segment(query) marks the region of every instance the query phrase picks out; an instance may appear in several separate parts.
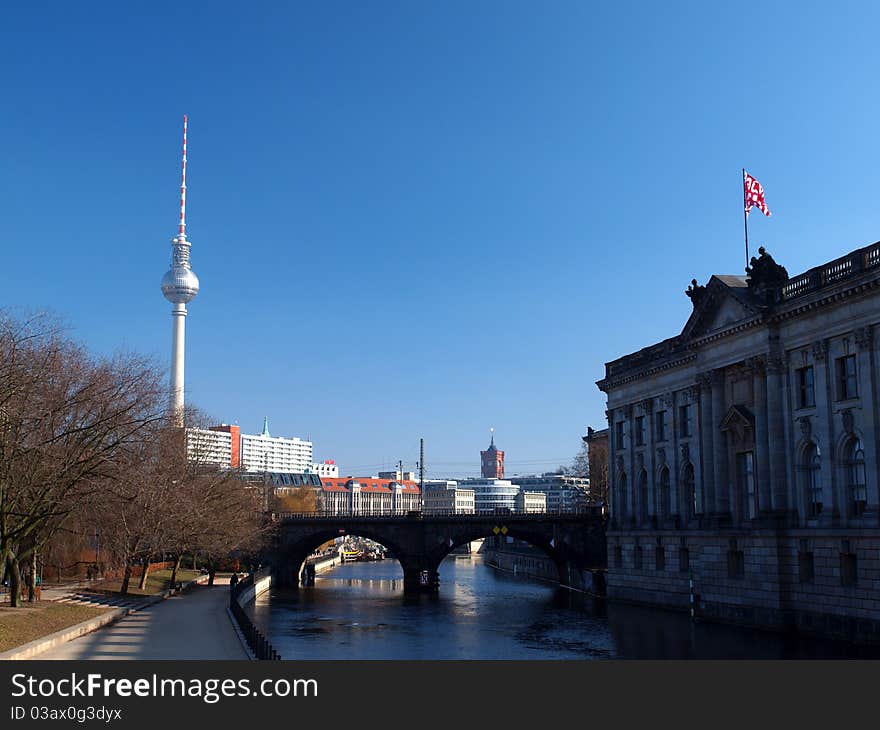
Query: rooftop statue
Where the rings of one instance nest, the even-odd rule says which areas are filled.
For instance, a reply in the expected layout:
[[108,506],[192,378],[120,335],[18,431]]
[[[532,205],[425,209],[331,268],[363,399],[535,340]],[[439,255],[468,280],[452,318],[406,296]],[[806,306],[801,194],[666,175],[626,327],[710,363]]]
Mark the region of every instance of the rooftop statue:
[[783,286],[787,283],[789,278],[786,268],[776,263],[772,257],[763,246],[758,249],[759,257],[751,257],[750,265],[746,267],[747,283],[750,290],[763,299],[770,305],[777,303],[781,300]]
[[750,264],[746,269],[749,287],[754,287],[771,285],[782,286],[788,281],[789,277],[786,268],[776,263],[772,257],[762,245],[758,250],[759,257],[751,257]]
[[692,302],[695,309],[706,295],[706,286],[698,284],[696,279],[692,279],[691,284],[685,292]]

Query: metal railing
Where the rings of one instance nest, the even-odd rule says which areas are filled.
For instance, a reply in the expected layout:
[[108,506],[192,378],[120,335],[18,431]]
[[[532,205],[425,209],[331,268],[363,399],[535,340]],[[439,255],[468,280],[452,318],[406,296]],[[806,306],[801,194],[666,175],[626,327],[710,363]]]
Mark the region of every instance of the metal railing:
[[783,287],[783,300],[789,300],[870,269],[880,266],[880,241],[820,266],[816,267],[790,279]]
[[266,576],[251,573],[236,584],[230,591],[230,609],[242,633],[255,657],[259,660],[281,660],[281,656],[257,627],[253,623],[240,604],[238,599],[244,591],[254,586],[255,579]]
[[428,512],[414,511],[402,513],[343,513],[331,511],[294,512],[287,511],[270,513],[273,521],[290,520],[329,520],[336,519],[342,521],[360,520],[407,521],[417,520],[422,521],[438,518],[452,518],[463,521],[482,521],[488,518],[497,518],[541,521],[550,518],[568,518],[590,516],[601,517],[604,509],[600,506],[590,506],[570,509],[539,512],[524,512],[497,510],[478,510],[472,513],[463,513],[452,510],[432,510]]

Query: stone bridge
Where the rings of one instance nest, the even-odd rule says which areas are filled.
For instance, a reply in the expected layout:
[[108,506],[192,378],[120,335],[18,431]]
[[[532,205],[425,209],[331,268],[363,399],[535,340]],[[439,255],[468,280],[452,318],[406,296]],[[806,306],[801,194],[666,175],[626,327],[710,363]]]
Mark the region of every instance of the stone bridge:
[[405,594],[438,591],[438,568],[443,559],[458,546],[481,538],[510,537],[523,541],[545,552],[557,566],[560,584],[573,588],[604,593],[604,572],[606,564],[605,520],[597,508],[576,513],[524,514],[423,515],[419,513],[380,516],[274,513],[271,518],[279,523],[275,542],[270,559],[277,583],[290,587],[297,586],[300,569],[307,556],[328,540],[347,535],[363,537],[381,544],[391,552],[403,568]]

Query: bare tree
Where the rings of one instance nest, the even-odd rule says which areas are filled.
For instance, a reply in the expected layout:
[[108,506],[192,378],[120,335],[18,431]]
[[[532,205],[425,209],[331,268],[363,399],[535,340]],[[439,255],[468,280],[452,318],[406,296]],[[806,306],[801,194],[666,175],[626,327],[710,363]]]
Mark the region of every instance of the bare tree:
[[[116,459],[126,448],[143,440],[145,431],[162,417],[162,391],[156,369],[146,359],[126,353],[102,360],[89,356],[79,345],[61,335],[60,328],[45,315],[19,322],[5,315],[0,317],[0,552],[10,579],[11,605],[17,606],[21,587],[21,565],[35,565],[36,553],[59,530],[73,510],[117,473]],[[34,600],[35,569],[29,570],[29,599]]]
[[570,467],[565,471],[568,475],[585,478],[590,477],[590,464],[587,444],[582,442],[579,450],[575,456]]

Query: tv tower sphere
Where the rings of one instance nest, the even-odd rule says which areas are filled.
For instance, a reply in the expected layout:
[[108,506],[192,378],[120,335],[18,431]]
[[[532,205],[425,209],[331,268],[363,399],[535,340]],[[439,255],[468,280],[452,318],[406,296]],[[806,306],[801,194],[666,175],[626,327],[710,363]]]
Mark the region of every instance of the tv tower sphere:
[[[196,297],[199,290],[199,282],[197,276],[189,267],[189,262],[179,264],[173,260],[171,267],[162,278],[161,287],[163,294],[167,300],[175,304],[186,304]],[[175,249],[179,244],[177,239],[172,239]],[[185,242],[187,257],[189,252],[189,242]],[[177,252],[173,250],[172,256],[174,260]]]
[[186,221],[185,216],[186,194],[186,149],[187,117],[184,115],[180,218],[178,235],[172,239],[172,249],[171,266],[162,278],[161,289],[165,298],[173,304],[172,312],[173,326],[169,410],[177,425],[183,426],[185,340],[185,319],[187,315],[186,304],[196,297],[199,290],[199,280],[190,267],[190,243],[186,238]]

